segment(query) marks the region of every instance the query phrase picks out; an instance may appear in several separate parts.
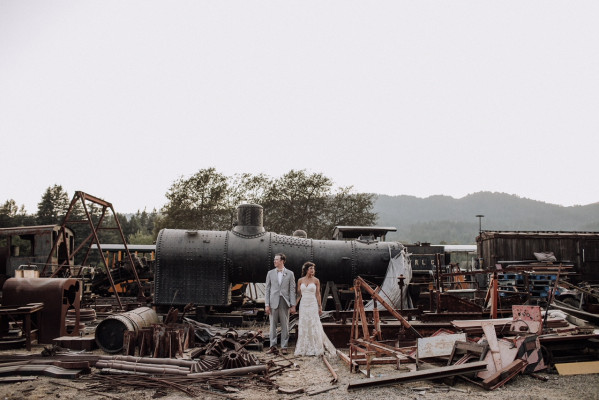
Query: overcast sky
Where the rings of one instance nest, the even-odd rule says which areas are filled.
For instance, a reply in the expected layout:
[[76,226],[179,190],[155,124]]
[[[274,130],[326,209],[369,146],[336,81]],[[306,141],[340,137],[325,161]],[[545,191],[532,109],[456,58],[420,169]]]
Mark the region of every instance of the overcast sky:
[[336,187],[353,185],[356,192],[425,197],[440,194],[459,198],[478,191],[503,192],[555,204],[582,205],[599,202],[599,1],[199,1],[44,1],[0,0],[0,154],[3,170],[0,187],[0,203],[13,199],[33,214],[46,188],[58,183],[72,196],[77,189],[111,202],[118,213],[163,207],[166,193],[173,182],[209,166],[226,175],[245,172],[279,177],[293,168],[322,173],[333,180]]

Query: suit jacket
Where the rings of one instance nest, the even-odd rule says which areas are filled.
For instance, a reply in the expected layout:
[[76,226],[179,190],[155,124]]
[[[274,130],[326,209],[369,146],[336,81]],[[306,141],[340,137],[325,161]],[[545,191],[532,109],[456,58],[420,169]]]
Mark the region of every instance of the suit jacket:
[[276,309],[279,305],[280,297],[284,297],[283,298],[289,307],[296,305],[296,285],[293,271],[285,268],[281,284],[279,285],[276,267],[268,272],[266,279],[266,284],[265,301],[271,308]]

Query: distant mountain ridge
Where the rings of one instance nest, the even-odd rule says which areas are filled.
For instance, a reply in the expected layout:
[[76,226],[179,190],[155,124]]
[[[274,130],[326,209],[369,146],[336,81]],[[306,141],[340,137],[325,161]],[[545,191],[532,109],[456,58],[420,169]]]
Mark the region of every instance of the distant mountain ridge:
[[405,195],[396,196],[378,195],[374,204],[374,210],[378,216],[377,224],[381,226],[395,226],[399,231],[388,234],[387,239],[412,243],[417,241],[424,242],[454,244],[474,244],[479,228],[479,220],[476,215],[484,215],[481,221],[483,230],[554,231],[599,231],[599,202],[583,206],[560,206],[504,193],[492,192],[477,192],[458,199],[449,196],[439,195],[422,198]]

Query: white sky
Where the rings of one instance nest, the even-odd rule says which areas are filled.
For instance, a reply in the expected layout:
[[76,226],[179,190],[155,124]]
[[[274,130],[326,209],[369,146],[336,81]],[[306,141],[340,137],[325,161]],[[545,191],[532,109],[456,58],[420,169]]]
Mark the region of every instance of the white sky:
[[71,197],[77,189],[112,202],[117,213],[164,206],[165,194],[176,179],[212,166],[225,175],[246,172],[280,176],[293,168],[323,173],[340,186],[353,185],[356,191],[424,197],[441,193],[458,198],[479,191],[498,191],[565,206],[599,202],[599,1],[220,1],[103,1],[0,0],[0,161],[4,167],[0,184],[0,203],[12,198],[32,214],[47,187],[60,183]]

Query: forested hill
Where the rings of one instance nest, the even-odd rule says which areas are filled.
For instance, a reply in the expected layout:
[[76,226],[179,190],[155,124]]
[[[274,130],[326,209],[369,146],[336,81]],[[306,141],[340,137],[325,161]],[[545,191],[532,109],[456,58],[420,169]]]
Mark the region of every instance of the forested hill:
[[430,242],[434,244],[474,244],[479,228],[479,220],[476,215],[482,214],[482,230],[578,231],[599,231],[599,202],[588,205],[567,207],[519,197],[519,196],[493,192],[478,192],[458,199],[448,196],[439,195],[423,198],[405,195],[398,196],[378,195],[374,205],[374,210],[378,215],[377,226],[395,226],[398,231],[387,236],[387,240],[399,240],[403,242]]

